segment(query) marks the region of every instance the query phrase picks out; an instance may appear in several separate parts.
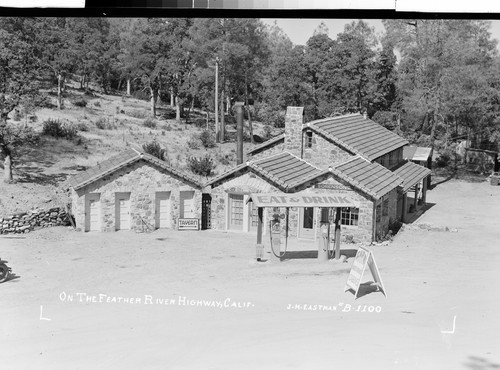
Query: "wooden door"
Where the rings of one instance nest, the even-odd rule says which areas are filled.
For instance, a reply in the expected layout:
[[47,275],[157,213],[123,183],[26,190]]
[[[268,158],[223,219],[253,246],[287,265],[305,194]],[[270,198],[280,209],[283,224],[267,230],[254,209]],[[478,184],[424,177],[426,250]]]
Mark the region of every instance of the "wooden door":
[[243,219],[244,197],[242,194],[229,194],[229,229],[238,230],[243,230]]
[[315,208],[311,207],[301,207],[299,213],[299,222],[298,235],[300,238],[311,239],[315,239]]
[[195,218],[194,196],[194,191],[181,191],[180,194],[180,218]]
[[116,206],[115,229],[117,230],[130,230],[130,193],[116,193]]
[[96,193],[91,193],[86,196],[85,213],[85,231],[101,231],[101,211],[100,194]]
[[155,207],[156,213],[156,228],[171,228],[171,221],[172,217],[171,213],[171,209],[170,192],[156,192],[156,203]]

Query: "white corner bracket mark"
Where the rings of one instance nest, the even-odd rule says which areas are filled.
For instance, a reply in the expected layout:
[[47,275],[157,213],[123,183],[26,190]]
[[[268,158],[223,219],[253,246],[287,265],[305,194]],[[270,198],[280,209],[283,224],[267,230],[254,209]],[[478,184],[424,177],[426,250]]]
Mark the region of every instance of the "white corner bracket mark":
[[41,304],[40,309],[40,320],[41,320],[51,321],[52,320],[48,318],[44,318],[43,315],[43,307]]
[[455,330],[456,319],[456,315],[455,314],[453,321],[453,329],[450,331],[441,330],[441,333],[454,334]]

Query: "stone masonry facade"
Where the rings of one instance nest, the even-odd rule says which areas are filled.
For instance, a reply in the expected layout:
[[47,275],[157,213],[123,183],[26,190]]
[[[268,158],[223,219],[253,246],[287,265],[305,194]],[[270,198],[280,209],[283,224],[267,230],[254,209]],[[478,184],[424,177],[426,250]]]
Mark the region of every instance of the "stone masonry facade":
[[84,187],[72,192],[72,209],[77,227],[83,230],[85,229],[85,202],[87,194],[100,193],[101,215],[101,231],[115,231],[116,210],[115,205],[116,193],[130,193],[130,217],[132,230],[139,230],[144,227],[143,220],[151,229],[156,227],[155,201],[157,192],[170,192],[171,216],[171,227],[176,229],[180,213],[180,191],[194,191],[193,201],[195,218],[201,218],[202,192],[198,187],[178,177],[171,174],[167,171],[141,160],[116,171],[111,174]]
[[[355,155],[345,150],[344,149],[321,136],[311,131],[312,135],[312,139],[309,139],[307,134],[308,130],[305,130],[303,134],[304,136],[304,140],[303,159],[315,166],[321,169],[326,169],[330,166],[333,166],[344,162],[355,156]],[[309,148],[306,141],[312,140]]]
[[221,230],[227,230],[228,225],[226,225],[228,209],[227,210],[228,203],[227,205],[228,194],[232,193],[248,195],[252,193],[257,193],[280,192],[278,188],[269,183],[258,175],[250,171],[248,171],[221,183],[211,189],[212,203],[211,201],[212,223],[212,229]]
[[302,147],[303,113],[303,107],[288,107],[285,118],[285,150],[296,156],[300,158],[302,157]]
[[[341,235],[342,241],[350,240],[354,242],[372,242],[373,226],[372,220],[374,203],[370,198],[359,191],[343,180],[334,178],[333,174],[327,174],[318,179],[304,184],[298,189],[298,193],[310,192],[314,192],[319,194],[332,195],[346,194],[359,205],[358,226],[353,226],[341,225]],[[317,219],[317,233],[319,233],[319,222],[321,219],[321,208],[317,208],[315,215]],[[335,219],[329,218],[332,233],[334,229],[333,223]]]

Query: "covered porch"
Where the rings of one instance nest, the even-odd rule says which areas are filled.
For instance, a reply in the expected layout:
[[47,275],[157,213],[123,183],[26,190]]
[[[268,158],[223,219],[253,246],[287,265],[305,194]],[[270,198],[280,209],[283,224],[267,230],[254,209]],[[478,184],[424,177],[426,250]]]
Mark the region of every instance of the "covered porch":
[[403,180],[398,193],[397,216],[400,221],[406,223],[422,210],[423,210],[426,204],[426,194],[428,187],[428,177],[430,176],[431,170],[411,162],[406,162],[393,171],[395,174]]
[[[344,193],[334,194],[320,194],[311,192],[307,193],[288,194],[284,193],[279,194],[275,193],[256,193],[249,196],[247,202],[253,202],[257,210],[258,219],[256,245],[256,254],[257,260],[277,260],[281,261],[289,259],[306,258],[316,258],[323,261],[331,258],[340,259],[341,253],[340,249],[341,229],[341,207],[360,207],[357,202]],[[296,208],[321,209],[321,217],[319,231],[317,237],[309,240],[289,236],[289,212],[290,208]],[[264,212],[266,208],[271,208],[274,212],[268,227],[270,234],[269,238],[263,239],[264,219]],[[280,213],[279,209],[284,209],[285,213]],[[336,216],[331,218],[332,213]]]

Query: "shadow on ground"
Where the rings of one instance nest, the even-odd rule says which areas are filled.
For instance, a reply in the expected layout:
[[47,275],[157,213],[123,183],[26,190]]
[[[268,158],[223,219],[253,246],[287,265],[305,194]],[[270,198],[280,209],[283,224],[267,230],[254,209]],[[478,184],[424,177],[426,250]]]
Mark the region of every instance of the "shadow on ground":
[[485,370],[496,369],[500,369],[500,364],[494,363],[486,359],[476,356],[469,356],[467,361],[465,364],[466,367],[470,369],[477,370]]
[[[369,294],[374,293],[380,293],[385,295],[381,289],[372,281],[368,281],[360,284],[356,298],[357,299]],[[350,289],[348,291],[355,295],[355,294],[354,290]]]

